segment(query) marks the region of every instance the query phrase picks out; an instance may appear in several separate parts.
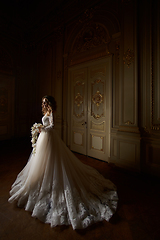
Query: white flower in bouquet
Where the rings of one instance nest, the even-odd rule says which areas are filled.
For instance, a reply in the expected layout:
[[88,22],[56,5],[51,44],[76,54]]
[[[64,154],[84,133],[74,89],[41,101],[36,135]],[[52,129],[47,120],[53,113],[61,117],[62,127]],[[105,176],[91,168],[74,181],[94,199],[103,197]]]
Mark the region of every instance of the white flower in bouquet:
[[39,132],[39,127],[40,129],[43,125],[39,123],[37,123],[33,124],[33,126],[31,128],[32,139],[31,139],[33,150],[33,154],[35,154],[36,150],[36,143],[38,138]]

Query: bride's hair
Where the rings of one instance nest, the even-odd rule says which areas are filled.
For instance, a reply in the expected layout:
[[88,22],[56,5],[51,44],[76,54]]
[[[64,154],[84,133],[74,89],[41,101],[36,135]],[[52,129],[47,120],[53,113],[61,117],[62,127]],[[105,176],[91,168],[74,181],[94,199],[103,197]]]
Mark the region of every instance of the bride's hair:
[[48,104],[48,109],[46,110],[43,106],[42,104],[42,113],[45,114],[46,114],[47,110],[48,111],[50,115],[51,112],[55,112],[57,108],[57,105],[54,97],[46,95],[46,97],[45,95],[42,99],[42,103],[45,98]]

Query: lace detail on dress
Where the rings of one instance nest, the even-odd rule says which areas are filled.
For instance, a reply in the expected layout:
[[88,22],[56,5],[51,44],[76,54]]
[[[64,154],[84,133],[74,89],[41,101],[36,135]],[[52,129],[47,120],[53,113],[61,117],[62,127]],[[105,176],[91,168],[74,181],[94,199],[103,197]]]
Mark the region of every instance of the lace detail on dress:
[[[55,188],[48,192],[42,193],[37,194],[37,190],[29,195],[25,209],[25,210],[32,211],[32,216],[37,218],[46,223],[50,223],[52,228],[57,225],[72,225],[73,229],[80,229],[85,228],[96,222],[101,221],[104,219],[108,221],[115,211],[116,209],[118,197],[116,192],[112,191],[109,193],[104,194],[102,198],[91,193],[83,192],[84,197],[78,192],[76,188],[72,189],[68,186],[64,191],[57,183],[56,190]],[[22,201],[22,199],[19,200]]]
[[[96,222],[101,221],[104,219],[108,221],[113,214],[116,210],[117,204],[118,199],[116,191],[108,189],[106,192],[97,192],[94,188],[94,192],[83,189],[79,192],[75,187],[72,190],[68,185],[64,188],[55,180],[51,186],[47,186],[39,183],[33,188],[35,189],[30,189],[29,193],[24,194],[23,196],[19,198],[18,203],[19,206],[25,205],[25,210],[32,212],[32,216],[37,218],[46,223],[50,223],[52,227],[59,225],[72,225],[73,229],[80,229],[85,228]],[[94,177],[94,181],[93,185],[97,188],[97,185]],[[98,193],[99,195],[95,195]]]

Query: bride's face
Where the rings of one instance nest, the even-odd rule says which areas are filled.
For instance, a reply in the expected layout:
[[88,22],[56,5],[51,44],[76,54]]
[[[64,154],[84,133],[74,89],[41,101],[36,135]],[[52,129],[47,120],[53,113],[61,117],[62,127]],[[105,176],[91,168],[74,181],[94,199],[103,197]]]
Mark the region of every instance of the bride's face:
[[42,102],[42,107],[43,109],[47,109],[48,105],[48,101],[44,98]]

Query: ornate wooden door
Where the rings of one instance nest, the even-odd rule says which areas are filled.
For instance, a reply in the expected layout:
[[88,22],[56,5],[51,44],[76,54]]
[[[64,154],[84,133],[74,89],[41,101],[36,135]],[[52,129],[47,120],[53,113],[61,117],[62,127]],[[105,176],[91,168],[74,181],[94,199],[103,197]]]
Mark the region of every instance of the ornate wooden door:
[[71,150],[90,156],[103,160],[108,161],[108,157],[110,156],[110,134],[111,100],[111,57],[103,59],[76,66],[70,69],[71,95]]

